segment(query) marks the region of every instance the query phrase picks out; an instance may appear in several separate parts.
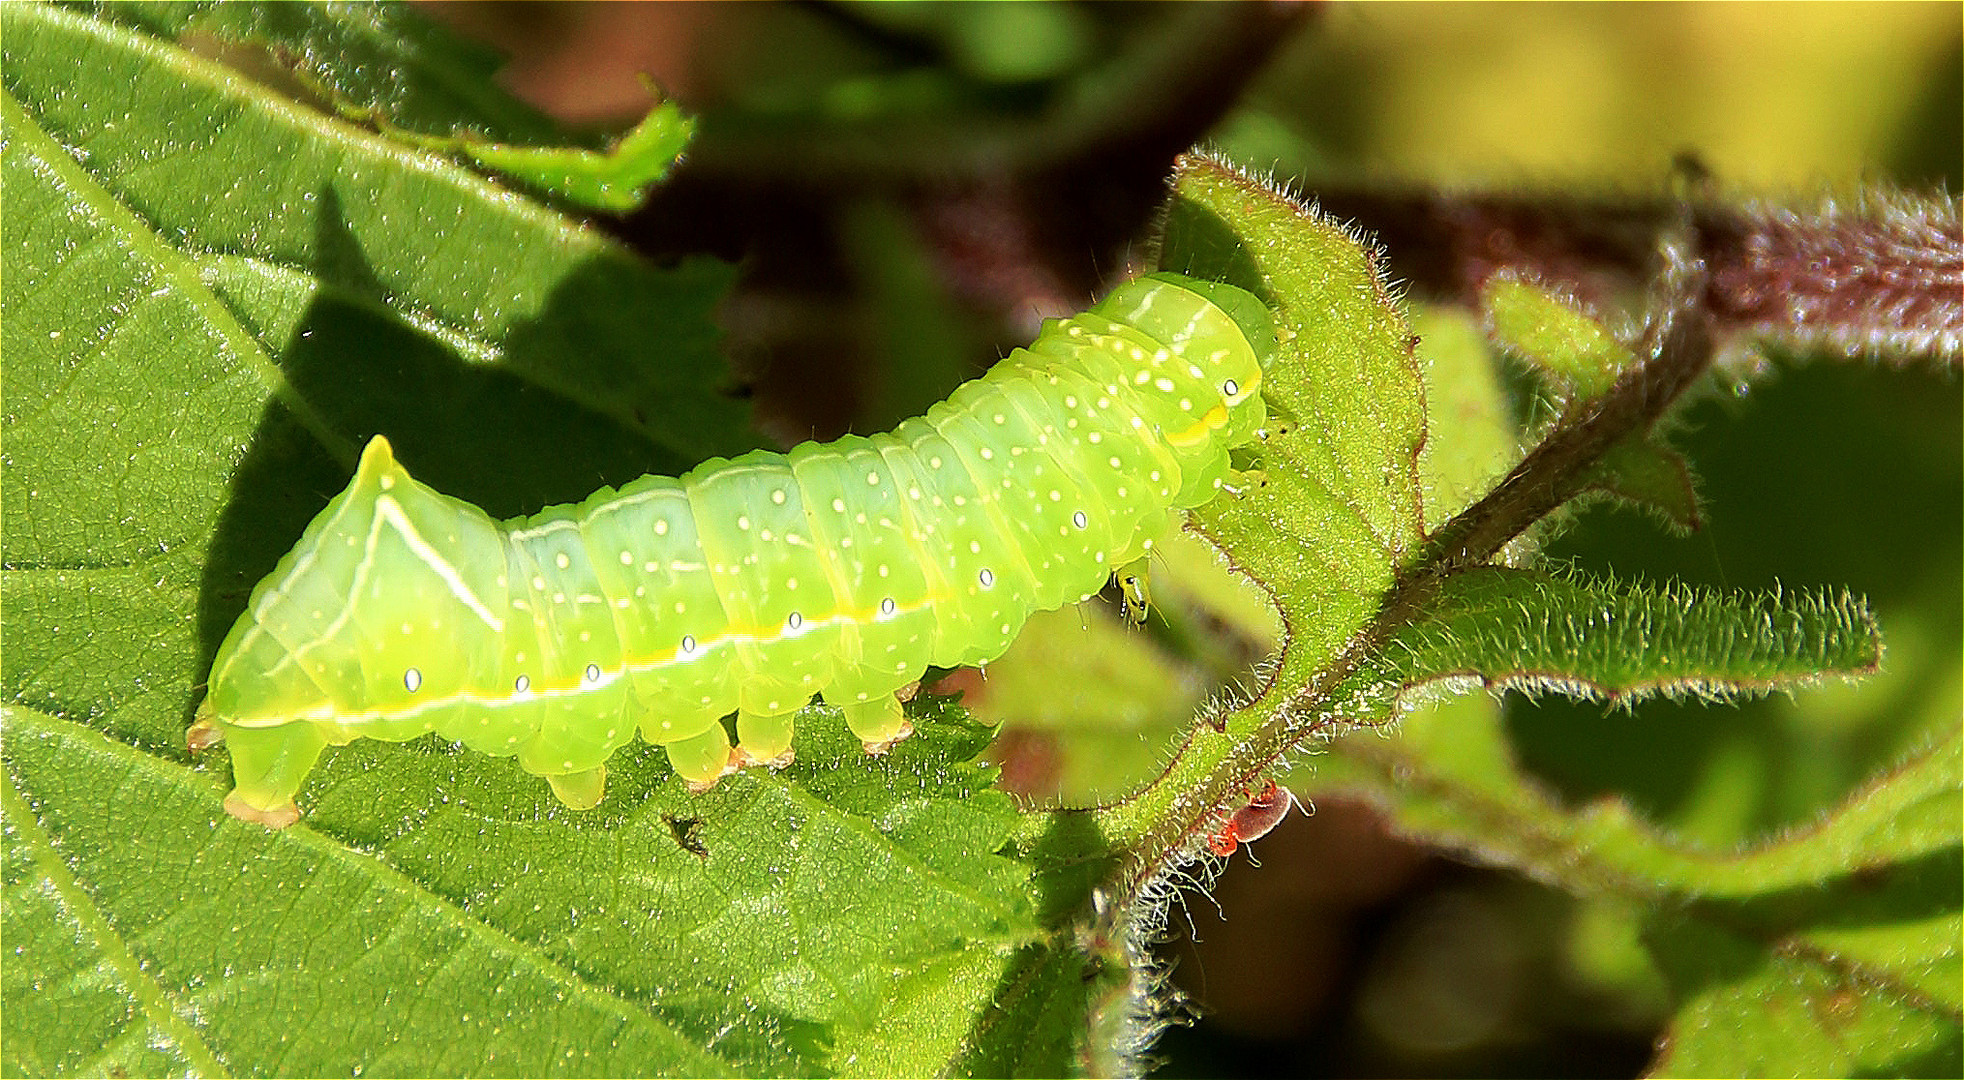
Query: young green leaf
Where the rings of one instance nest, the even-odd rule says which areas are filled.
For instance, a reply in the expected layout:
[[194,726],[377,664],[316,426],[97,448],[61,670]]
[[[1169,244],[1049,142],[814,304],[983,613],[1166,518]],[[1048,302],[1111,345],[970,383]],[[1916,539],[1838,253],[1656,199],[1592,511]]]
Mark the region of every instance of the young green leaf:
[[417,134],[385,123],[379,126],[384,133],[429,150],[461,154],[489,169],[577,205],[613,212],[628,211],[641,204],[647,189],[664,178],[693,136],[694,122],[669,100],[658,104],[604,153],[573,146],[522,146],[462,136],[444,138]]
[[1851,676],[1872,672],[1881,659],[1881,639],[1864,605],[1847,595],[1774,592],[1758,596],[1723,595],[1677,586],[1654,589],[1527,571],[1480,567],[1446,577],[1427,601],[1428,613],[1401,629],[1383,651],[1389,669],[1381,673],[1406,685],[1463,674],[1502,686],[1560,690],[1568,695],[1626,700],[1658,693],[1718,697],[1763,692],[1832,675]]
[[1379,274],[1374,258],[1354,237],[1276,189],[1210,158],[1188,157],[1179,169],[1159,265],[1241,284],[1272,303],[1283,343],[1263,390],[1275,419],[1261,449],[1263,483],[1251,483],[1240,497],[1212,502],[1195,516],[1195,524],[1226,549],[1233,564],[1265,586],[1276,600],[1289,636],[1269,695],[1223,718],[1221,731],[1197,730],[1161,783],[1104,815],[1103,827],[1112,839],[1167,860],[1202,832],[1217,807],[1234,801],[1252,775],[1225,762],[1229,755],[1272,758],[1307,734],[1276,713],[1276,700],[1315,676],[1371,618],[1399,568],[1423,537],[1418,457],[1423,438],[1422,374],[1413,355],[1411,331]]
[[1634,353],[1597,320],[1568,299],[1538,285],[1510,276],[1496,276],[1483,287],[1481,300],[1495,342],[1530,365],[1566,397],[1592,398],[1606,391],[1635,359]]

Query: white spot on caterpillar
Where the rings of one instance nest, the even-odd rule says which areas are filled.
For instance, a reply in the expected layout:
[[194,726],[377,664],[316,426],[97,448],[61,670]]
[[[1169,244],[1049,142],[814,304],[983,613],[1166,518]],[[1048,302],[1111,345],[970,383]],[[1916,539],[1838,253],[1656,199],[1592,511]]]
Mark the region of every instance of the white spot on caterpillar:
[[566,601],[566,595],[562,592],[555,591],[553,595],[552,600],[554,604],[559,604],[563,605]]
[[665,519],[657,519],[654,524],[653,529],[654,533],[658,536],[666,535],[669,530],[669,522]]
[[644,572],[653,573],[659,569],[659,563],[654,560],[650,560],[643,563]]
[[1236,380],[1230,379],[1222,383],[1222,389],[1224,396],[1231,398],[1237,396],[1240,392],[1240,388]]
[[411,693],[417,692],[422,684],[423,676],[419,669],[412,667],[405,670],[404,683],[407,691]]
[[1006,419],[1004,414],[999,412],[994,414],[993,415],[993,422],[998,425],[1003,425]]
[[400,625],[400,632],[405,636],[413,634],[413,624],[406,621]]
[[771,530],[767,529],[760,530],[760,539],[767,542],[773,540],[773,534]]
[[522,694],[528,691],[531,686],[529,676],[521,674],[516,679],[514,685],[515,691]]
[[795,590],[798,586],[797,579],[794,577],[787,577],[785,584],[787,590]]
[[1108,462],[1111,467],[1116,469],[1122,467],[1122,462],[1119,456],[1114,455],[1109,458]]
[[585,677],[588,682],[598,682],[602,674],[601,669],[598,664],[590,663],[585,670]]
[[846,510],[846,505],[842,498],[835,498],[831,501],[832,508],[835,512],[842,513]]
[[1179,399],[1178,407],[1183,412],[1189,412],[1193,409],[1193,404],[1191,399],[1187,397],[1183,397]]
[[992,448],[985,446],[980,448],[979,455],[983,460],[993,460],[994,453]]
[[979,542],[971,540],[969,544],[970,552],[978,555],[981,549]]
[[559,569],[564,570],[570,568],[570,558],[566,553],[562,552],[556,555],[555,562]]
[[630,601],[626,598],[620,598],[613,602],[615,607],[620,610],[626,610],[630,605]]
[[938,455],[930,457],[929,462],[931,468],[938,470],[944,466],[942,460]]
[[889,576],[890,572],[889,564],[882,563],[877,566],[876,571],[878,576],[884,578]]
[[631,552],[625,549],[620,552],[619,558],[623,566],[631,566],[633,562],[633,556]]
[[[995,576],[990,568],[983,567],[978,574],[978,579],[983,588],[992,588],[995,581]],[[1005,626],[1005,633],[1007,629]]]
[[1060,491],[1056,489],[1052,489],[1048,494],[1051,501],[1056,502],[1061,501],[1061,495]]
[[739,515],[736,523],[739,530],[747,531],[751,528],[751,522],[747,515]]
[[380,485],[382,490],[387,491],[392,490],[395,482],[394,477],[385,475],[380,478]]
[[1082,511],[1078,511],[1073,514],[1072,523],[1079,529],[1085,529],[1088,525],[1088,516]]
[[878,486],[880,479],[879,474],[875,471],[869,471],[866,475],[866,481],[869,486]]
[[784,505],[787,499],[786,492],[782,489],[774,489],[771,494],[771,499],[774,504],[779,505]]
[[542,576],[535,575],[532,579],[532,589],[539,591],[543,591],[546,586],[546,582]]
[[1188,368],[1190,376],[1194,378],[1200,378],[1204,376],[1203,369],[1196,365],[1189,363]]

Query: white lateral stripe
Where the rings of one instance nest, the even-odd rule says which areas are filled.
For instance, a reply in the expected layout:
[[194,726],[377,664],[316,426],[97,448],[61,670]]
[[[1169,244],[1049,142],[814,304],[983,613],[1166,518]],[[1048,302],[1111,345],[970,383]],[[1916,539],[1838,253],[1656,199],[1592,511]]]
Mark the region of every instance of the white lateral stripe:
[[412,552],[443,580],[454,596],[469,607],[493,632],[502,632],[504,628],[503,620],[488,609],[463,580],[457,570],[439,555],[420,535],[393,498],[386,494],[377,498],[377,513],[395,529]]
[[530,540],[557,531],[568,529],[579,530],[579,522],[569,519],[558,519],[530,529],[515,531],[508,534],[512,540]]

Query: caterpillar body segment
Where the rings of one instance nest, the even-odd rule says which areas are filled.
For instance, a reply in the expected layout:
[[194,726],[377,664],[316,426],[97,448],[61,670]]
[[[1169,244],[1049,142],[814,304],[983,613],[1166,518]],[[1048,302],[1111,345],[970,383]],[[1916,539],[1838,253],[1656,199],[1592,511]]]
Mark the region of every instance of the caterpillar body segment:
[[[192,744],[228,743],[236,786],[225,802],[233,815],[277,828],[298,819],[295,796],[325,746],[364,737],[401,741],[433,731],[482,753],[515,757],[571,807],[592,807],[604,792],[606,758],[635,736],[664,746],[678,775],[700,787],[742,764],[789,762],[794,712],[822,694],[873,753],[908,733],[899,701],[929,666],[958,667],[999,657],[1031,612],[1085,599],[1221,487],[1231,445],[1251,440],[1262,421],[1261,366],[1274,352],[1273,326],[1259,300],[1235,288],[1161,274],[1124,284],[1086,314],[1047,323],[1037,340],[894,432],[709,461],[678,478],[652,476],[505,524],[413,480],[379,435],[367,445],[355,476],[254,593],[218,653]],[[732,750],[722,719],[734,711],[739,742]]]

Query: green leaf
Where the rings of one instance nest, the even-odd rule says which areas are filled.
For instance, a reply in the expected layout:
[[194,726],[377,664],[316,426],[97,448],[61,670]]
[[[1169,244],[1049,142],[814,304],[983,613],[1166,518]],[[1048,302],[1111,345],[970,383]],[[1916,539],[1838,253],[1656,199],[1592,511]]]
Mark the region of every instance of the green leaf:
[[504,59],[492,50],[458,37],[408,6],[389,4],[243,4],[201,0],[194,2],[112,2],[89,7],[91,14],[214,60],[265,85],[269,91],[323,111],[378,120],[422,134],[443,136],[469,131],[488,141],[553,146],[566,140],[565,132],[552,120],[499,88],[494,78]]
[[491,170],[510,176],[549,194],[581,206],[616,212],[632,210],[643,202],[647,188],[664,178],[694,134],[694,121],[683,115],[673,102],[661,102],[604,153],[568,146],[522,146],[465,138],[439,138],[423,136],[385,125],[383,131],[417,146],[442,152],[460,153]]
[[1484,285],[1481,298],[1495,341],[1523,360],[1568,397],[1592,398],[1604,392],[1635,360],[1634,354],[1596,319],[1571,300],[1541,286],[1506,275],[1497,275]]
[[1472,504],[1498,481],[1520,457],[1519,439],[1500,380],[1479,327],[1471,316],[1441,305],[1417,307],[1413,319],[1425,375],[1424,399],[1427,405],[1427,429],[1421,460],[1426,528],[1432,530]]
[[1276,708],[1315,676],[1373,614],[1400,564],[1422,540],[1418,459],[1423,432],[1422,375],[1412,355],[1412,336],[1368,252],[1353,236],[1272,187],[1210,159],[1189,157],[1180,166],[1158,265],[1251,289],[1276,311],[1281,349],[1264,375],[1263,395],[1276,418],[1260,448],[1263,482],[1242,481],[1238,497],[1213,501],[1194,517],[1197,524],[1276,599],[1291,636],[1267,695],[1214,725],[1200,724],[1158,780],[1131,798],[1090,813],[1060,813],[1031,821],[1019,848],[1042,868],[1037,879],[1047,923],[1059,927],[1058,944],[1028,954],[964,1072],[1056,1072],[1066,1067],[1101,1074],[1135,1069],[1164,1012],[1152,1000],[1155,982],[1139,944],[1157,934],[1173,891],[1164,875],[1189,857],[1223,813],[1244,801],[1251,774],[1304,736],[1296,715]]
[[0,120],[5,136],[5,350],[9,361],[4,486],[9,697],[157,747],[177,744],[210,655],[247,593],[348,475],[362,439],[386,430],[422,478],[499,513],[513,513],[750,444],[741,408],[716,390],[725,374],[708,314],[730,277],[727,268],[701,261],[656,271],[602,237],[471,176],[304,108],[237,74],[151,37],[58,9],[22,4],[4,8],[8,60]]
[[[272,834],[214,810],[224,778],[129,746],[69,721],[11,707],[4,712],[8,795],[8,940],[35,948],[9,961],[9,980],[103,972],[95,1010],[46,1015],[8,1002],[5,1040],[11,1071],[97,1072],[114,1065],[156,1071],[156,1046],[203,1072],[665,1073],[750,1074],[849,1069],[825,1044],[878,1043],[895,1072],[936,1072],[967,1035],[963,1012],[921,1011],[917,997],[983,994],[1035,927],[1022,869],[993,855],[1016,816],[1007,796],[986,792],[988,772],[946,761],[975,753],[984,731],[934,722],[885,762],[836,766],[856,744],[838,721],[801,735],[822,765],[736,779],[706,798],[686,795],[651,750],[618,762],[617,793],[595,821],[567,814],[511,765],[421,743],[384,749],[425,772],[423,787],[376,782],[377,753],[364,771],[329,773],[320,806],[305,824]],[[112,1047],[110,1057],[75,1059],[83,1046]],[[910,1037],[890,1044],[888,1026],[901,1021]]]
[[1679,454],[1655,440],[1630,440],[1610,448],[1590,472],[1584,495],[1591,491],[1606,495],[1646,511],[1672,531],[1681,535],[1697,530],[1703,521],[1700,502],[1688,463]]
[[1960,847],[1964,816],[1956,798],[1964,776],[1959,734],[1949,730],[1811,822],[1741,847],[1708,845],[1647,822],[1618,797],[1567,807],[1517,766],[1495,702],[1475,696],[1408,716],[1394,740],[1367,732],[1342,739],[1291,782],[1305,796],[1363,797],[1386,809],[1399,831],[1527,873],[1567,891],[1641,911],[1648,944],[1668,978],[1677,1007],[1655,1068],[1661,1075],[1946,1075],[1955,1072],[1960,1005]]
[[1133,799],[1100,813],[1100,829],[1117,845],[1159,860],[1191,845],[1224,805],[1239,805],[1252,760],[1270,759],[1304,736],[1291,718],[1276,716],[1277,705],[1315,676],[1373,615],[1403,560],[1418,548],[1423,535],[1418,459],[1423,436],[1422,374],[1412,352],[1412,335],[1369,253],[1351,234],[1271,186],[1210,158],[1188,156],[1179,168],[1158,264],[1165,268],[1241,285],[1267,301],[1276,314],[1280,350],[1264,376],[1263,396],[1273,416],[1260,450],[1262,483],[1247,483],[1239,496],[1214,500],[1194,515],[1194,524],[1224,548],[1232,564],[1272,594],[1289,638],[1265,696],[1193,734],[1167,773]]
[[1383,673],[1405,685],[1465,674],[1501,686],[1559,690],[1571,696],[1629,699],[1655,694],[1718,696],[1757,693],[1833,675],[1852,676],[1873,672],[1881,659],[1881,639],[1864,604],[1847,595],[1775,592],[1754,596],[1719,594],[1671,584],[1659,589],[1502,568],[1480,568],[1446,577],[1422,618],[1403,628],[1384,651],[1391,669]]
[[1959,941],[1964,931],[1956,894],[1964,866],[1954,846],[1946,852],[1882,869],[1827,889],[1747,903],[1696,906],[1685,914],[1654,914],[1649,937],[1683,1006],[1664,1035],[1664,1052],[1652,1070],[1660,1076],[1765,1075],[1953,1075],[1964,1062],[1959,994]]

